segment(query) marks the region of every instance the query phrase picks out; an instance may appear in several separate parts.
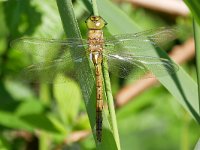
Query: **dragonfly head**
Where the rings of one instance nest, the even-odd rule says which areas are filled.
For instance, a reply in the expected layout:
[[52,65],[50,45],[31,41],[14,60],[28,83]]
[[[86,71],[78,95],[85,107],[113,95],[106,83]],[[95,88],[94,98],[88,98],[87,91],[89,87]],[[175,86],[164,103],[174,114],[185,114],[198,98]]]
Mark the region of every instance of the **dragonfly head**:
[[99,16],[91,16],[85,21],[87,25],[87,26],[89,29],[100,30],[107,24],[103,18]]

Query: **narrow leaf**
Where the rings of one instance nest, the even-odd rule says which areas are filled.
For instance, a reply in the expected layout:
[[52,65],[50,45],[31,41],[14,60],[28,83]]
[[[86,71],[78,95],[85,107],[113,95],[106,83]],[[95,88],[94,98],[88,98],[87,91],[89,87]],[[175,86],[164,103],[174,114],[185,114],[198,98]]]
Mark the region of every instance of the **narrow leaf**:
[[200,18],[199,14],[200,10],[200,1],[198,0],[184,0],[187,5],[190,9],[192,13],[192,15],[193,15],[195,19],[198,23],[200,26]]
[[197,75],[198,89],[199,103],[200,106],[200,45],[199,41],[200,37],[200,24],[196,24],[198,23],[194,20],[194,35],[195,43],[196,57],[196,67]]

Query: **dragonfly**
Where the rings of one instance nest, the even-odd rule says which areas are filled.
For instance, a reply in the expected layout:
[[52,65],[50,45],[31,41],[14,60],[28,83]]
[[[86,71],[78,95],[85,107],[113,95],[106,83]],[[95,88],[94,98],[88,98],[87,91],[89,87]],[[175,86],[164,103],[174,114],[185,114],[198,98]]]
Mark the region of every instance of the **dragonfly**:
[[[50,39],[36,38],[24,37],[12,41],[11,46],[12,47],[39,57],[44,58],[45,61],[31,65],[24,69],[22,74],[24,79],[33,82],[42,81],[50,83],[54,81],[58,74],[61,74],[73,76],[80,76],[84,81],[86,77],[78,75],[73,71],[73,62],[84,63],[84,61],[89,59],[93,65],[96,83],[96,138],[99,143],[102,139],[102,123],[103,97],[102,64],[105,59],[108,63],[109,72],[122,78],[125,78],[133,72],[136,74],[132,78],[137,79],[142,78],[144,74],[149,74],[144,77],[150,77],[172,75],[178,71],[178,66],[172,61],[164,58],[156,57],[152,57],[144,54],[148,51],[152,51],[152,47],[158,47],[167,41],[174,39],[175,35],[175,30],[172,28],[162,28],[152,29],[136,33],[130,34],[115,35],[107,38],[103,36],[103,29],[106,24],[105,20],[100,16],[90,16],[86,21],[86,25],[88,29],[88,39],[75,38],[59,39]],[[59,81],[63,82],[67,82],[69,81],[61,77]],[[77,54],[73,57],[70,52],[71,49]],[[76,66],[77,67],[83,67],[84,70],[84,65]],[[86,51],[86,56],[84,52],[84,51]]]

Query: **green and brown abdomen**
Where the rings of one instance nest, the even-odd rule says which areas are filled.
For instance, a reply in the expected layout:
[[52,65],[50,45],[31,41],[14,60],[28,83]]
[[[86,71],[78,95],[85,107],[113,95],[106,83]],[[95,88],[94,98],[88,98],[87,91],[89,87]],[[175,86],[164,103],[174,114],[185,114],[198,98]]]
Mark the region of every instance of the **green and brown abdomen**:
[[94,30],[90,29],[88,35],[89,48],[89,52],[91,53],[93,63],[95,68],[96,84],[96,131],[97,141],[101,142],[102,130],[102,124],[103,116],[102,118],[103,102],[103,94],[102,69],[102,64],[103,58],[102,60],[103,42],[103,31],[101,30]]

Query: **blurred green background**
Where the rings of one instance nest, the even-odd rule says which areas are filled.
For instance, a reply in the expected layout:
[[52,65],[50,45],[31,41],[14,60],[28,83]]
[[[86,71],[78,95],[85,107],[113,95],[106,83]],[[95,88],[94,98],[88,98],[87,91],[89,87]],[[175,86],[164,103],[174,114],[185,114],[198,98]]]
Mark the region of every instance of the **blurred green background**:
[[[16,78],[18,71],[35,62],[31,54],[21,53],[10,47],[10,42],[15,39],[24,36],[43,38],[54,38],[63,39],[65,36],[63,29],[56,2],[53,0],[18,0],[11,0],[6,2],[0,2],[0,134],[0,149],[17,150],[21,150],[70,149],[83,149],[88,150],[96,149],[92,135],[88,119],[80,89],[75,81],[65,84],[58,85],[36,84],[38,85],[25,83]],[[121,144],[122,150],[189,150],[194,148],[199,136],[198,124],[194,120],[168,92],[165,88],[158,84],[156,85],[136,97],[132,98],[129,103],[116,109]],[[113,2],[118,8],[123,11],[143,29],[156,28],[162,26],[176,26],[182,31],[180,36],[173,42],[167,45],[163,48],[168,51],[176,45],[183,44],[186,40],[192,36],[192,20],[190,15],[185,16],[169,14],[169,13],[135,6],[130,3],[121,1],[121,3]],[[90,14],[83,2],[77,0],[73,2],[75,12],[83,38],[86,38],[87,32],[85,21]],[[128,79],[124,80],[111,76],[111,82],[114,97],[124,86],[133,83],[130,76]],[[196,80],[194,58],[182,65],[189,75]],[[77,135],[81,138],[77,140],[72,135]],[[106,35],[110,33],[105,29]],[[116,18],[115,14],[111,14]]]

